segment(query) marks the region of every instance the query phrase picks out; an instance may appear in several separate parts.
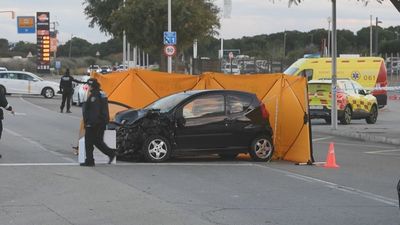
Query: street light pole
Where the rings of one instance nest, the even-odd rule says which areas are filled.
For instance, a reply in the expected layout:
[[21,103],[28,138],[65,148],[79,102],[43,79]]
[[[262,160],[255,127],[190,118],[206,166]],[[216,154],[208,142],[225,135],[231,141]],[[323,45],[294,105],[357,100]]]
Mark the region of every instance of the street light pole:
[[377,57],[379,53],[379,49],[378,42],[379,44],[378,39],[378,24],[383,22],[381,21],[380,20],[379,22],[378,17],[376,17],[376,21],[375,32],[375,43],[376,55]]
[[373,37],[372,24],[372,15],[370,15],[370,57],[374,56],[373,55],[373,39],[372,41]]
[[[171,0],[168,0],[168,32],[171,32],[172,30],[172,21],[171,14],[172,16],[171,4]],[[172,56],[168,56],[168,73],[172,73]]]
[[286,31],[284,31],[284,35],[283,50],[283,57],[286,58],[286,34],[287,36]]
[[[123,65],[123,69],[126,69],[126,59],[127,55],[126,50],[127,46],[126,33],[124,29],[123,34],[123,61],[122,59],[123,63],[122,61]],[[125,8],[125,4],[126,0],[123,1],[124,6]]]
[[336,0],[332,0],[332,88],[331,115],[332,130],[337,130],[337,95],[336,97],[337,89],[337,74],[336,76],[337,70],[337,39],[336,18]]
[[331,23],[331,17],[328,17],[328,32],[327,47],[327,57],[330,57],[331,40],[330,41],[331,37],[331,33],[330,31],[331,25],[330,25]]

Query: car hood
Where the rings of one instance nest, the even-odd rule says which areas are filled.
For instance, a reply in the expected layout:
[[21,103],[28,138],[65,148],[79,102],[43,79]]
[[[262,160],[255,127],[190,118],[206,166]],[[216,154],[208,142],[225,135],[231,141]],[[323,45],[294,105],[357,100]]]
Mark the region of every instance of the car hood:
[[137,121],[144,117],[148,116],[148,114],[154,113],[158,114],[160,112],[156,110],[146,109],[129,109],[117,113],[114,120],[117,124],[121,124],[126,123],[132,124]]

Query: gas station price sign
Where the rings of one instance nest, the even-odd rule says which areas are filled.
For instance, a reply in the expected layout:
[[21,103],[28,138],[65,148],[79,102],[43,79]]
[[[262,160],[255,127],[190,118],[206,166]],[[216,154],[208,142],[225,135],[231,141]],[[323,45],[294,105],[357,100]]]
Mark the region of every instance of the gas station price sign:
[[36,16],[37,22],[37,72],[42,73],[50,73],[50,23],[49,12],[37,12],[37,18]]

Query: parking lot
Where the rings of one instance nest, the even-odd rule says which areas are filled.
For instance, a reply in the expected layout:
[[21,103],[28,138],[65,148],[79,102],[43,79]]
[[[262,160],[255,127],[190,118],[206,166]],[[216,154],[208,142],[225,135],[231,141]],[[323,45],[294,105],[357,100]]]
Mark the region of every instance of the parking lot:
[[[4,224],[170,224],[345,224],[399,224],[400,218],[396,189],[400,168],[400,146],[357,140],[353,138],[340,137],[322,130],[329,130],[329,126],[313,121],[313,143],[314,157],[317,162],[325,161],[330,141],[334,142],[337,163],[341,166],[337,169],[327,169],[320,166],[296,166],[293,162],[275,161],[268,163],[256,163],[244,157],[226,162],[214,156],[177,158],[161,164],[118,161],[116,165],[97,165],[93,168],[83,168],[78,166],[77,157],[72,154],[72,146],[76,145],[81,112],[79,107],[72,107],[73,114],[62,114],[58,112],[60,99],[44,99],[40,97],[28,97],[10,96],[8,101],[16,108],[17,116],[6,115],[4,122],[5,130],[1,145],[0,174],[1,181],[0,196],[0,221]],[[381,111],[375,129],[386,126],[391,117],[391,112],[398,110],[395,101],[392,107]],[[349,126],[338,126],[343,132],[354,127],[364,126],[365,121],[355,121]]]

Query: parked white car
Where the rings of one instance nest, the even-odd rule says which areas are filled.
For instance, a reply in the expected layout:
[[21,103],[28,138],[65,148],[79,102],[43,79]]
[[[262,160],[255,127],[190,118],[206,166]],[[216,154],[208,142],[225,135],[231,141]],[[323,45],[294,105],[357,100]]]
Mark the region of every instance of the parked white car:
[[239,66],[236,64],[232,64],[232,65],[228,63],[229,64],[225,64],[224,70],[223,70],[225,74],[230,74],[239,75],[241,73],[240,70]]
[[42,95],[46,98],[52,98],[59,90],[59,84],[55,82],[43,80],[43,79],[33,73],[21,71],[0,71],[0,88],[3,88],[5,91],[5,93],[12,94],[23,94]]
[[[77,84],[74,89],[73,95],[72,98],[72,104],[80,106],[86,101],[89,88],[90,87],[86,84]],[[91,77],[89,76],[82,76],[80,80],[80,81],[85,82]]]

